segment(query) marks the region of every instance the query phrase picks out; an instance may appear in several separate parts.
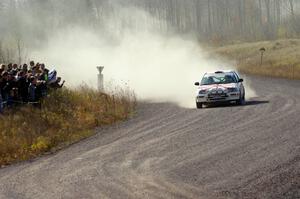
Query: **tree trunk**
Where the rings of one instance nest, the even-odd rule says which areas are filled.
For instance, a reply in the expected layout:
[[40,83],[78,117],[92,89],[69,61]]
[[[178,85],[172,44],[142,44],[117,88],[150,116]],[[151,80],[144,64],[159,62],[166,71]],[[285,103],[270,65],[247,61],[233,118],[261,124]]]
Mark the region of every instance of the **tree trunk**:
[[208,16],[208,33],[211,34],[212,33],[212,29],[211,14],[211,5],[210,0],[207,0],[207,4]]

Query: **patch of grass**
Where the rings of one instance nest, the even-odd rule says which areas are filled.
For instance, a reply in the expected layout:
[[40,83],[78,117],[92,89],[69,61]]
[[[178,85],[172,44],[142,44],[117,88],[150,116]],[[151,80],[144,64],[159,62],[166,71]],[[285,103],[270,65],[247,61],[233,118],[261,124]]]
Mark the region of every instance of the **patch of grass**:
[[100,126],[107,125],[127,119],[133,113],[135,106],[135,98],[131,91],[119,91],[114,94],[108,95],[83,86],[75,90],[63,89],[53,92],[46,98],[42,102],[41,109],[29,105],[11,110],[7,110],[4,114],[0,116],[0,166],[10,164],[16,161],[25,160],[35,157],[62,145],[73,143],[94,134],[94,128]]
[[[295,79],[300,79],[300,39],[289,39],[287,40],[266,41],[260,42],[239,44],[226,46],[212,49],[211,54],[217,54],[237,62],[237,66],[239,71],[250,74],[269,76],[286,78]],[[264,47],[266,50],[263,56],[263,61],[261,65],[261,54],[259,50]]]

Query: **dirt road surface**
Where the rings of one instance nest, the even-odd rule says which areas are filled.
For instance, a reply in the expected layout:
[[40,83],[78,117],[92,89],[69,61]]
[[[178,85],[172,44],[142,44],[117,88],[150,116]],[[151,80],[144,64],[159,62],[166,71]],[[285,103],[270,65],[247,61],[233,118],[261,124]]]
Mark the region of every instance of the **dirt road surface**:
[[191,198],[216,199],[220,198],[247,199],[259,198],[264,199],[290,198],[291,199],[300,198],[300,81],[292,81],[275,79],[251,77],[251,86],[256,90],[258,97],[250,99],[245,106],[231,106],[210,108],[201,110],[181,108],[175,105],[167,103],[140,103],[136,116],[129,121],[110,127],[100,129],[98,134],[53,155],[45,156],[36,160],[15,165],[0,170],[0,198],[30,199],[81,198],[111,198],[115,199],[134,198]]

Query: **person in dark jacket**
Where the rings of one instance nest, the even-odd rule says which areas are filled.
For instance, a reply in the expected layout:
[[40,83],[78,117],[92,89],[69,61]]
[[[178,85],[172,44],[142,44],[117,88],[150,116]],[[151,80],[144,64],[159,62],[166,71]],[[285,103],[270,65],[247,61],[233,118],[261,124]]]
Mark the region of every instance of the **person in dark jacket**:
[[6,101],[7,99],[7,106],[12,106],[14,102],[15,99],[16,101],[17,93],[17,84],[15,80],[14,75],[11,70],[8,74],[8,76],[6,84],[4,88],[4,90],[7,96]]
[[31,78],[30,76],[30,84],[28,88],[28,96],[29,102],[37,102],[36,97],[36,92],[37,80],[36,78],[32,76]]
[[26,76],[26,73],[22,71],[20,71],[18,75],[18,82],[19,94],[22,102],[24,103],[28,102],[28,92],[29,82]]
[[7,71],[3,71],[1,76],[2,76],[1,80],[0,85],[1,94],[3,102],[6,102],[8,99],[8,82],[9,80],[8,73]]

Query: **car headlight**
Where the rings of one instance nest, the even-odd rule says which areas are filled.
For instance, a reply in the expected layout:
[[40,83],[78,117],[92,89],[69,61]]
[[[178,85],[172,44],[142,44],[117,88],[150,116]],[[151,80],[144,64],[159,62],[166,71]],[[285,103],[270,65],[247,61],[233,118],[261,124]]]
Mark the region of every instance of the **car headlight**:
[[205,89],[201,90],[200,89],[199,94],[201,94],[202,95],[207,93],[207,90],[203,90]]
[[227,88],[228,92],[238,92],[238,89],[236,88]]

